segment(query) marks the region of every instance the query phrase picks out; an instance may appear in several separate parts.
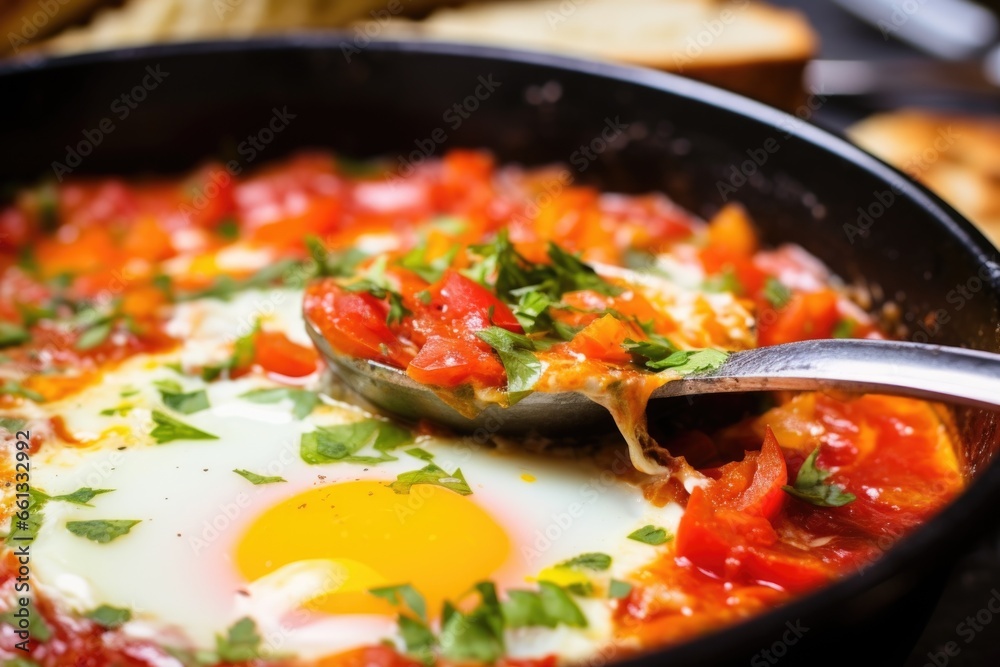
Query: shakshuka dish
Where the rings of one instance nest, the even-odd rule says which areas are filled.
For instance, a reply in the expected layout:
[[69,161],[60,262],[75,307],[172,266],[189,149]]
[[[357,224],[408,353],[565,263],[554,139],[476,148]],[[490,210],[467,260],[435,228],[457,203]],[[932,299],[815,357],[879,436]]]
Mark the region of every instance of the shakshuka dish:
[[[3,548],[0,560],[0,657],[18,667],[241,665],[327,667],[479,664],[529,667],[617,660],[646,649],[674,645],[762,613],[865,567],[955,497],[966,483],[947,415],[933,403],[883,396],[777,392],[751,412],[696,429],[647,428],[649,394],[668,381],[719,367],[734,351],[808,339],[885,337],[862,298],[798,245],[762,246],[746,210],[731,204],[705,222],[660,194],[616,195],[572,183],[567,169],[498,165],[488,153],[456,150],[400,173],[389,164],[308,152],[239,175],[213,162],[179,179],[73,178],[8,189],[0,212],[0,407]],[[535,392],[579,391],[609,409],[619,429],[571,439],[548,435],[470,437],[427,421],[405,422],[380,413],[345,389],[324,366],[304,329],[305,316],[339,355],[391,365],[466,415],[493,404],[507,408]]]

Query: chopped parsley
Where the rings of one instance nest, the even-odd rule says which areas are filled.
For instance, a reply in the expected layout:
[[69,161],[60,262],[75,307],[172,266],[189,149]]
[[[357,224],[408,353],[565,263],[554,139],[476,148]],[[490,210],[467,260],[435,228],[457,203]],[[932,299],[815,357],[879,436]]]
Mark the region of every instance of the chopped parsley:
[[611,579],[608,590],[608,597],[612,599],[621,599],[629,595],[633,587],[630,583],[614,579]]
[[666,529],[649,524],[630,533],[627,537],[630,539],[654,546],[661,545],[671,540],[672,536]]
[[215,230],[218,235],[223,239],[229,241],[234,241],[239,237],[240,229],[237,221],[234,217],[230,216],[219,222]]
[[727,352],[711,348],[696,350],[679,350],[667,338],[653,334],[645,341],[625,340],[622,347],[640,360],[647,369],[658,371],[670,369],[683,375],[696,372],[706,372],[718,369],[728,358]]
[[251,661],[263,657],[263,651],[261,645],[262,639],[257,630],[255,622],[249,617],[244,617],[232,625],[227,631],[225,635],[216,635],[216,643],[215,652],[220,661],[228,663],[241,663]]
[[805,460],[799,470],[793,485],[786,485],[782,487],[784,491],[799,499],[820,507],[839,507],[853,502],[857,497],[853,494],[845,491],[843,486],[835,484],[826,484],[825,480],[831,476],[832,472],[818,467],[816,461],[821,447],[816,447]]
[[775,278],[769,277],[766,281],[763,291],[763,295],[772,306],[777,309],[784,308],[789,302],[793,295],[789,288]]
[[550,309],[559,306],[564,293],[579,290],[592,290],[604,295],[612,296],[622,293],[622,289],[600,277],[592,267],[553,243],[549,244],[547,253],[550,263],[533,263],[516,251],[505,230],[501,230],[492,243],[470,247],[471,252],[483,259],[465,274],[491,289],[505,302],[513,305],[513,312],[524,329],[530,333],[552,333],[566,341],[577,332],[551,317]]
[[834,327],[832,333],[833,338],[842,339],[851,338],[855,337],[855,331],[858,324],[853,320],[844,318],[838,321]]
[[[374,464],[397,459],[388,452],[413,442],[413,436],[408,430],[379,419],[368,419],[349,424],[319,427],[314,431],[302,435],[300,443],[300,457],[307,463],[312,465],[339,462],[349,462],[367,464]],[[357,455],[364,448],[374,449],[378,456]]]
[[142,520],[91,520],[87,521],[67,521],[66,528],[73,534],[101,544],[108,543],[130,532],[131,528],[138,524]]
[[418,470],[399,474],[395,482],[387,485],[398,494],[409,494],[412,486],[420,484],[427,484],[446,488],[462,495],[471,495],[472,491],[465,479],[461,469],[456,469],[454,473],[449,473],[432,462]]
[[310,414],[320,402],[317,392],[299,388],[278,387],[255,389],[240,395],[239,397],[252,402],[268,404],[288,400],[292,402],[292,413],[298,419],[303,419]]
[[178,440],[211,440],[218,439],[218,437],[191,426],[159,410],[152,410],[152,418],[155,425],[150,434],[156,441],[158,445]]
[[552,628],[562,624],[571,627],[587,627],[586,618],[576,604],[564,589],[550,582],[539,581],[539,591],[512,590],[508,592],[508,600],[503,603],[503,614],[506,626],[511,628],[540,626]]
[[35,490],[42,501],[59,501],[86,506],[91,506],[89,502],[99,495],[109,493],[114,489],[95,489],[88,487],[83,487],[69,494],[50,496],[39,491]]
[[737,295],[743,294],[745,290],[734,270],[731,267],[722,272],[706,279],[702,285],[702,289],[710,292],[721,293],[729,293]]
[[603,571],[610,568],[612,561],[611,556],[601,553],[585,553],[560,563],[556,567],[562,568],[585,569],[599,571]]
[[[260,322],[258,318],[248,333],[234,340],[232,353],[228,359],[221,364],[207,366],[201,369],[201,377],[205,382],[210,382],[218,378],[225,372],[231,372],[237,369],[245,368],[251,365],[256,355],[256,337],[260,330]],[[177,372],[183,373],[182,369]]]
[[414,447],[403,451],[404,453],[424,461],[429,461],[433,460],[434,456],[433,454],[419,447]]
[[370,589],[369,593],[385,600],[396,606],[406,605],[417,617],[426,622],[427,618],[426,602],[421,594],[409,584],[390,586]]
[[315,275],[322,277],[349,277],[353,275],[361,262],[368,258],[367,254],[355,248],[342,251],[328,251],[321,240],[315,236],[308,236],[305,240],[305,244],[315,265]]
[[513,405],[529,395],[542,374],[543,364],[534,353],[538,347],[535,341],[521,334],[516,334],[499,327],[492,326],[477,332],[476,336],[491,346],[500,358],[507,375],[507,392],[509,404]]
[[30,333],[25,327],[13,322],[0,321],[0,348],[23,344],[31,339]]
[[244,469],[234,469],[233,472],[248,480],[250,482],[255,485],[260,485],[283,482],[287,481],[279,476],[263,476]]
[[417,274],[429,283],[437,282],[451,265],[459,249],[459,245],[453,245],[445,254],[432,260],[426,260],[427,248],[418,246],[411,250],[398,261],[399,265]]
[[6,380],[0,386],[0,395],[8,395],[22,397],[37,402],[44,402],[45,399],[43,395],[35,391],[25,387],[16,381],[10,380]]
[[380,300],[388,300],[389,310],[385,322],[390,325],[402,323],[405,317],[413,314],[404,304],[402,295],[382,284],[366,278],[344,286],[348,291],[357,292],[366,292]]
[[191,414],[206,409],[210,407],[207,395],[204,390],[198,390],[191,392],[184,392],[180,384],[174,380],[159,380],[154,382],[154,386],[158,389],[165,406],[183,414]]
[[132,612],[128,609],[115,607],[108,605],[100,605],[100,606],[86,613],[85,617],[90,619],[105,629],[116,629],[132,619]]
[[135,407],[134,405],[127,403],[122,403],[114,407],[101,410],[99,414],[103,416],[127,416]]
[[29,492],[28,502],[24,511],[27,515],[27,520],[19,519],[18,515],[25,516],[19,512],[12,512],[10,520],[10,528],[4,543],[11,545],[26,542],[32,542],[36,538],[43,520],[43,508],[49,497],[37,489],[31,488]]
[[[369,593],[401,608],[397,621],[407,654],[428,665],[434,664],[433,650],[437,640],[428,624],[426,603],[422,595],[409,584],[398,585],[369,589]],[[408,610],[410,614],[403,613]]]
[[450,603],[445,603],[442,615],[442,623],[439,638],[440,654],[447,660],[458,662],[472,662],[492,664],[504,654],[505,648],[503,633],[504,619],[494,584],[480,581],[474,588],[480,599],[479,604],[468,613],[463,612]]
[[[30,637],[40,642],[45,642],[49,640],[53,634],[51,629],[40,612],[38,610],[32,598],[27,599],[28,604],[24,606],[28,611],[27,619],[28,624],[26,629]],[[24,616],[18,617],[11,610],[0,615],[0,620],[14,628],[21,629],[20,621],[24,619]],[[5,667],[10,667],[10,663],[4,662]],[[27,664],[33,665],[36,663],[28,662]]]
[[11,417],[6,417],[0,416],[0,429],[12,434],[24,429],[28,422],[24,419]]
[[174,292],[170,294],[174,301],[180,302],[206,298],[212,298],[227,301],[239,292],[254,289],[263,289],[273,285],[285,283],[289,278],[302,270],[302,265],[299,261],[291,259],[284,259],[261,269],[246,278],[237,279],[227,275],[222,275],[215,278],[210,285],[202,289],[185,292]]

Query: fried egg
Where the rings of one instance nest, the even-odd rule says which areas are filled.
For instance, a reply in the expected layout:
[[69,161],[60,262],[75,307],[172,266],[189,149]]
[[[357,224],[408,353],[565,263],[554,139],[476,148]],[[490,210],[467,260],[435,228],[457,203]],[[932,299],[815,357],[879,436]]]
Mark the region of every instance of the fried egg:
[[[396,608],[367,592],[373,588],[408,583],[425,595],[433,622],[444,600],[457,600],[478,581],[491,580],[503,589],[531,587],[537,579],[555,576],[553,566],[583,553],[600,552],[612,557],[609,575],[621,579],[658,556],[659,548],[626,538],[632,531],[651,524],[675,531],[682,509],[673,503],[660,508],[646,501],[639,489],[587,456],[558,458],[489,447],[472,439],[423,435],[391,453],[395,460],[308,464],[299,453],[302,436],[318,429],[374,418],[359,407],[325,398],[306,418],[295,418],[290,399],[262,405],[243,396],[250,390],[286,386],[260,373],[207,383],[171,369],[218,362],[255,321],[305,343],[297,290],[246,292],[227,302],[201,300],[179,306],[167,329],[184,343],[170,354],[139,355],[104,373],[101,381],[66,400],[45,405],[64,419],[62,428],[78,442],[62,447],[42,447],[33,459],[33,486],[52,496],[82,488],[109,489],[86,504],[47,502],[32,553],[35,575],[46,597],[67,610],[83,612],[104,604],[133,610],[126,634],[210,650],[217,635],[243,616],[254,619],[269,651],[311,659],[396,637]],[[514,658],[556,654],[567,660],[585,657],[613,639],[608,599],[577,599],[588,626],[508,630],[508,654]],[[176,417],[213,439],[180,439],[161,444],[151,435],[153,410],[164,410],[155,381],[178,381],[185,391],[205,390],[210,407]],[[429,460],[455,479],[464,479],[471,494],[420,483],[401,494],[389,486],[402,474],[423,468]],[[138,520],[127,533],[104,544],[86,539],[66,529],[68,521]],[[236,470],[281,480],[256,485]],[[313,376],[303,386],[316,387],[321,378]],[[627,470],[628,457],[621,451],[621,471]],[[358,455],[374,454],[368,444]]]

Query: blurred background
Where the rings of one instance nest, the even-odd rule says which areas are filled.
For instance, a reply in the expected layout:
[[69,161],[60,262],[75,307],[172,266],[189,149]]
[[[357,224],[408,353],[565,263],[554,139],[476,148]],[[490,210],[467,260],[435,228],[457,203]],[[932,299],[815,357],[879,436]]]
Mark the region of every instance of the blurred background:
[[[29,58],[171,41],[248,37],[334,29],[347,31],[353,40],[408,37],[484,43],[551,51],[660,69],[712,83],[794,113],[802,119],[842,134],[929,186],[1000,244],[1000,0],[736,0],[301,0],[0,0],[0,57]],[[923,629],[883,627],[883,640],[913,643],[908,667],[1000,665],[1000,613],[967,643],[960,627],[1000,595],[1000,529],[984,525],[982,542],[950,573],[941,573],[946,592],[932,585],[921,604],[934,611]],[[958,655],[940,653],[948,642],[958,643]]]

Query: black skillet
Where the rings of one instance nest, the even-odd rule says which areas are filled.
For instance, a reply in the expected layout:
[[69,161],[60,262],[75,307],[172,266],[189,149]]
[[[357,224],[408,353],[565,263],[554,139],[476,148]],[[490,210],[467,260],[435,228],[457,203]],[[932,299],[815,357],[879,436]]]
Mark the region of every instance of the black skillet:
[[[45,58],[0,64],[0,183],[26,183],[60,174],[181,172],[210,155],[235,160],[234,169],[248,169],[303,147],[323,147],[356,157],[382,155],[403,165],[459,146],[489,148],[502,160],[532,164],[567,163],[577,180],[624,192],[664,191],[687,208],[707,217],[727,200],[746,204],[768,241],[800,243],[848,281],[868,286],[876,297],[875,309],[895,301],[912,340],[1000,351],[1000,272],[995,249],[951,208],[889,167],[843,141],[803,122],[823,103],[819,98],[790,116],[720,90],[669,75],[558,57],[476,47],[405,42],[359,43],[350,35],[141,48],[50,60]],[[887,535],[885,555],[873,565],[819,592],[745,622],[678,646],[628,659],[626,664],[899,664],[914,641],[927,611],[921,590],[938,585],[946,565],[995,512],[1000,495],[1000,424],[995,413],[963,408],[954,414],[971,483],[967,491],[941,514],[903,540]]]

